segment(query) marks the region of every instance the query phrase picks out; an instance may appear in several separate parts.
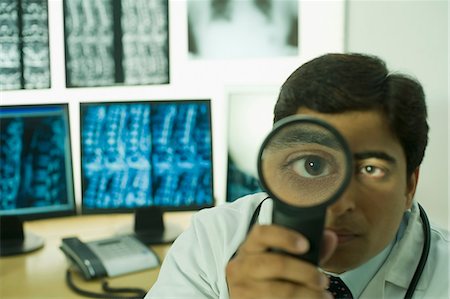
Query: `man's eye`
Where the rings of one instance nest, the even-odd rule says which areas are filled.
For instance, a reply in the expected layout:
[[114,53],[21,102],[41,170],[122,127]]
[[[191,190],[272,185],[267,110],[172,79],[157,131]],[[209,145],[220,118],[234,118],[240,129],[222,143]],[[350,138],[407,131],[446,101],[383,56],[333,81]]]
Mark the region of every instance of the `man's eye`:
[[371,177],[378,178],[382,178],[386,175],[386,171],[379,167],[371,165],[366,165],[361,167],[359,172],[362,174],[367,175]]
[[303,157],[299,159],[292,163],[292,170],[302,177],[311,178],[325,176],[330,174],[331,172],[329,163],[325,159],[314,155]]

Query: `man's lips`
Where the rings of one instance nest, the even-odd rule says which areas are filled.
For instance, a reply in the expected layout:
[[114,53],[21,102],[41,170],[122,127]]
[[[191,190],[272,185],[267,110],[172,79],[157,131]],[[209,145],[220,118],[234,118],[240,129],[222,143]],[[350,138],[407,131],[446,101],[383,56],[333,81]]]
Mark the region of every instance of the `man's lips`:
[[331,231],[332,231],[337,235],[338,239],[338,243],[339,245],[347,243],[352,241],[359,237],[360,235],[352,231],[344,229],[342,229],[326,228]]

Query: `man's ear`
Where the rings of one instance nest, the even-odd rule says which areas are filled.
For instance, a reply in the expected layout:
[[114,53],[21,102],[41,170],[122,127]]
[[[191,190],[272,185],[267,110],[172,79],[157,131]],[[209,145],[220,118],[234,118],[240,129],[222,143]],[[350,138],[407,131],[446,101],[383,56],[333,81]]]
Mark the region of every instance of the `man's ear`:
[[405,195],[406,199],[406,204],[405,209],[410,209],[412,205],[413,200],[416,190],[419,178],[419,173],[420,167],[417,167],[412,173],[407,180],[407,187]]

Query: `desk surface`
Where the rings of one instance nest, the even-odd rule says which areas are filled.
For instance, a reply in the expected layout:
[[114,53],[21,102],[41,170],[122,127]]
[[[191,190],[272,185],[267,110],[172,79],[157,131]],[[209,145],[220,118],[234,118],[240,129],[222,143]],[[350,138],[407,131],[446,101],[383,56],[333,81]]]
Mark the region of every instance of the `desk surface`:
[[[85,298],[71,291],[66,284],[65,279],[68,262],[59,247],[63,237],[76,236],[83,241],[88,241],[110,237],[127,228],[131,228],[134,220],[132,214],[115,214],[113,215],[89,215],[57,218],[27,222],[25,224],[25,230],[37,234],[45,239],[44,248],[30,253],[0,258],[0,298],[10,299],[17,298]],[[112,287],[136,287],[148,290],[153,284],[159,272],[159,268],[144,271],[107,279]],[[175,213],[165,213],[164,218],[165,222],[186,229],[190,222],[191,212],[177,212]],[[76,274],[72,276],[76,285],[84,289],[101,293],[101,285],[100,280],[86,281],[80,275]],[[150,247],[159,255],[161,262],[171,245],[156,245]]]

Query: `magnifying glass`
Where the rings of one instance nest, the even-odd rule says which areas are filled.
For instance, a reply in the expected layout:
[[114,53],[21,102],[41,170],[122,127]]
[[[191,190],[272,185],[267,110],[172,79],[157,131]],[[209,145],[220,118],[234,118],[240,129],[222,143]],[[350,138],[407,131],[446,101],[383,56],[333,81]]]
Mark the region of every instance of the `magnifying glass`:
[[320,248],[325,222],[326,208],[337,200],[342,194],[348,185],[352,175],[352,154],[343,136],[331,125],[323,120],[308,116],[292,115],[277,122],[272,130],[263,142],[258,157],[258,173],[263,188],[273,200],[272,223],[291,228],[303,234],[310,241],[310,250],[305,254],[297,257],[318,265]]

